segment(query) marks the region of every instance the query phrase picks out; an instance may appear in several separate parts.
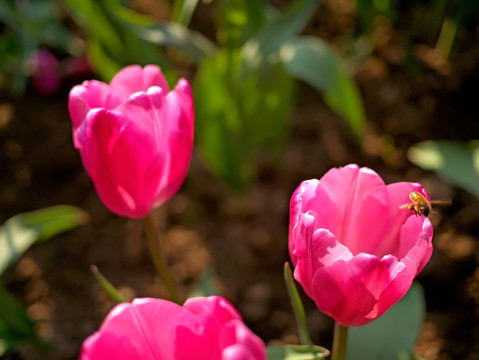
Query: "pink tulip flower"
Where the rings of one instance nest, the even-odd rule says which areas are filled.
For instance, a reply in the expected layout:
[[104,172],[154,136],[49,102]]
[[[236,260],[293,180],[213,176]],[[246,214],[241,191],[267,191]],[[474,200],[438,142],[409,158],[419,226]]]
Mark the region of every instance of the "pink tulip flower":
[[149,65],[143,68],[139,66],[130,66],[123,69],[114,77],[109,85],[99,81],[86,81],[71,90],[69,98],[69,111],[73,126],[74,145],[80,152],[85,169],[91,178],[102,201],[109,209],[119,215],[134,218],[142,218],[149,214],[152,209],[168,201],[178,190],[185,179],[191,158],[193,143],[194,114],[192,95],[188,82],[184,79],[180,79],[173,91],[169,91],[168,85],[159,67]]
[[32,83],[35,89],[41,94],[47,96],[54,94],[61,86],[62,78],[60,67],[60,63],[53,53],[45,49],[38,49],[32,56],[31,61]]
[[116,360],[120,359],[137,360],[266,360],[264,343],[246,327],[237,311],[226,299],[216,296],[202,298],[192,298],[186,301],[183,307],[167,300],[150,298],[136,299],[131,303],[123,303],[116,306],[105,319],[99,330],[84,341],[81,352],[80,360]]
[[383,181],[374,171],[352,164],[342,168],[331,169],[319,180],[315,179],[302,182],[293,194],[290,204],[289,250],[295,270],[295,278],[315,302],[320,311],[330,316],[342,326],[358,326],[366,324],[380,316],[407,292],[414,278],[423,268],[431,256],[433,230],[429,219],[422,215],[417,216],[402,205],[410,203],[409,194],[413,191],[417,191],[430,198],[419,183],[402,182],[385,185]]

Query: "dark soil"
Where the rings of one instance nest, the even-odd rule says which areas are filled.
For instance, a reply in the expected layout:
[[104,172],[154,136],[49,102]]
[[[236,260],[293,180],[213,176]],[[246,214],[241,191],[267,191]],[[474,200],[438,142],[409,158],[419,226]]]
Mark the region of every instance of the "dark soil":
[[[378,50],[358,69],[357,78],[364,100],[368,119],[367,134],[362,144],[357,144],[346,123],[327,108],[316,91],[305,85],[300,86],[297,106],[293,112],[290,137],[279,166],[265,163],[261,165],[257,180],[244,196],[231,195],[227,187],[208,173],[196,149],[188,177],[181,191],[166,205],[153,213],[157,224],[164,235],[163,244],[176,280],[184,297],[190,292],[203,272],[211,267],[217,273],[219,291],[236,305],[249,326],[268,343],[297,343],[298,339],[283,280],[283,263],[289,259],[287,249],[289,199],[301,180],[320,177],[331,167],[354,163],[372,168],[388,182],[419,181],[426,187],[432,198],[452,200],[452,205],[433,215],[435,250],[431,260],[418,278],[425,290],[428,312],[416,353],[428,359],[479,359],[479,312],[474,298],[479,292],[479,202],[477,198],[414,166],[406,158],[407,149],[419,141],[430,139],[470,140],[479,138],[479,115],[477,104],[479,81],[479,52],[478,31],[464,31],[458,38],[449,62],[439,67],[427,62],[417,49],[407,61],[415,66],[408,66],[391,55],[397,44],[392,40]],[[51,348],[42,351],[27,347],[15,359],[76,359],[83,339],[97,329],[103,318],[113,305],[90,273],[92,263],[128,297],[163,297],[165,293],[150,260],[141,222],[117,217],[104,208],[82,166],[79,155],[72,145],[71,126],[67,111],[68,90],[82,79],[77,79],[64,84],[60,92],[52,97],[42,97],[29,89],[22,99],[13,99],[5,93],[0,94],[0,223],[18,213],[58,204],[74,204],[86,210],[92,218],[87,225],[33,247],[3,276],[8,288],[21,300],[36,323],[39,334],[51,342]],[[332,339],[332,320],[320,314],[311,301],[304,296],[311,333],[315,343],[329,347]],[[318,23],[312,22],[308,30],[336,42],[335,24],[321,25],[321,15]]]

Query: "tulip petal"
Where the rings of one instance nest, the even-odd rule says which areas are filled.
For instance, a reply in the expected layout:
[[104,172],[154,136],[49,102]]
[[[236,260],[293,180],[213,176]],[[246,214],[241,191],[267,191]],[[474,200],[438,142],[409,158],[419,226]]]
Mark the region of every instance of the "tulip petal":
[[[290,217],[289,240],[289,249],[294,266],[296,263],[296,257],[294,254],[298,251],[297,247],[302,243],[302,227],[305,225],[296,226],[303,222],[302,215],[307,212],[312,216],[316,218],[317,227],[336,228],[340,220],[340,214],[335,205],[326,192],[320,185],[320,181],[316,179],[303,181],[294,192],[290,202]],[[309,232],[311,236],[314,230]]]
[[[422,192],[428,200],[429,197],[421,185],[417,183],[402,182],[386,185],[389,197],[389,230],[386,234],[376,250],[376,256],[381,257],[387,254],[391,254],[395,255],[399,258],[403,257],[398,251],[400,240],[399,234],[402,226],[408,217],[412,216],[417,217],[414,213],[407,209],[406,205],[410,203],[409,194],[414,191]],[[414,239],[415,235],[411,238]]]
[[85,81],[80,85],[74,86],[71,90],[69,96],[69,102],[68,107],[73,126],[73,132],[75,133],[76,129],[81,125],[90,109],[105,107],[107,98],[109,93],[109,85],[99,81],[93,80],[91,81]]
[[135,218],[145,217],[151,210],[162,174],[164,156],[159,150],[151,133],[138,126],[120,112],[97,109],[89,112],[85,121],[76,133],[76,139],[81,146],[80,151],[84,165],[91,178],[100,197],[106,206],[118,214]]
[[297,247],[293,253],[297,259],[297,264],[294,273],[295,278],[303,287],[308,295],[312,296],[313,291],[312,286],[313,275],[318,268],[322,266],[328,266],[339,260],[350,260],[353,256],[349,249],[337,241],[335,236],[328,229],[321,229],[315,230],[314,217],[309,214],[305,214],[300,222],[301,226],[301,234],[299,235],[302,240],[297,242]]
[[168,84],[159,67],[155,65],[148,65],[143,68],[138,65],[132,65],[124,68],[116,74],[110,83],[111,91],[115,96],[108,100],[110,108],[113,108],[118,106],[129,98],[133,94],[137,92],[146,92],[150,87],[155,86],[160,87],[167,94],[169,90]]
[[87,338],[82,345],[80,360],[115,360],[119,359],[140,360],[155,360],[152,354],[144,352],[145,348],[142,344],[138,344],[135,339],[123,335],[108,331],[104,331],[102,332],[98,332]]
[[[328,223],[331,214],[326,218],[324,224],[321,218],[317,219],[317,228],[327,228],[336,235],[337,240],[347,246],[354,255],[363,252],[374,254],[379,243],[388,229],[388,194],[383,180],[373,171],[367,168],[360,168],[356,165],[349,165],[342,168],[332,169],[321,178],[319,185],[335,204],[327,210],[337,212],[340,220],[336,223]],[[315,210],[322,206],[322,199],[316,202]],[[364,241],[364,234],[367,234],[368,241]]]
[[166,120],[164,124],[169,136],[168,140],[169,168],[168,178],[163,177],[155,203],[155,205],[160,205],[167,201],[176,193],[183,183],[187,174],[190,164],[193,149],[194,131],[194,117],[193,98],[191,88],[186,80],[180,79],[174,90],[166,95],[165,110]]
[[[314,300],[321,311],[329,315],[342,325],[351,326],[361,326],[373,320],[382,314],[378,306],[378,301],[397,273],[406,266],[391,255],[381,259],[369,254],[360,253],[348,261],[340,260],[331,265],[319,268],[314,275],[312,284]],[[393,300],[397,301],[400,296]],[[386,308],[391,307],[391,303]]]
[[[414,275],[415,276],[420,272],[429,260],[432,254],[433,244],[432,246],[433,228],[431,222],[427,217],[409,217],[401,229],[399,254],[404,256],[399,258],[414,272],[414,268],[416,269]],[[416,243],[410,240],[416,238]]]

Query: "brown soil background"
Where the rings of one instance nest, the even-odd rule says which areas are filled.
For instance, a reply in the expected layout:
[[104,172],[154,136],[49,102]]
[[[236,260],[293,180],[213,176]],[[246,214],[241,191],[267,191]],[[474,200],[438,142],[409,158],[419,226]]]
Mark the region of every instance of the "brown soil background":
[[[243,197],[235,196],[206,170],[196,148],[189,174],[181,191],[166,205],[154,212],[157,225],[164,235],[163,244],[180,290],[186,296],[206,269],[213,268],[218,276],[218,287],[238,308],[247,324],[268,343],[296,343],[298,339],[282,276],[282,266],[287,259],[288,211],[290,196],[301,180],[320,177],[331,167],[353,163],[374,168],[388,183],[398,181],[420,181],[434,199],[452,199],[453,204],[433,216],[435,250],[431,260],[418,278],[425,290],[428,311],[416,352],[427,359],[479,359],[479,333],[478,306],[473,297],[479,292],[478,249],[479,225],[479,203],[477,198],[412,165],[406,158],[406,150],[417,142],[428,139],[470,140],[479,138],[479,120],[477,102],[479,83],[479,28],[476,23],[468,23],[458,34],[449,62],[440,62],[426,45],[405,45],[405,29],[376,24],[377,36],[381,39],[373,55],[358,68],[356,79],[362,93],[368,120],[366,136],[360,150],[345,122],[329,110],[315,90],[305,85],[299,87],[297,104],[292,115],[290,138],[279,166],[261,162],[257,181]],[[87,225],[33,247],[4,276],[8,288],[21,300],[36,323],[40,335],[51,342],[52,348],[43,352],[26,347],[11,359],[76,359],[83,339],[97,329],[103,318],[113,305],[91,275],[89,268],[94,263],[126,296],[165,296],[150,260],[141,222],[117,217],[107,211],[99,200],[72,144],[67,102],[69,89],[83,79],[69,79],[54,97],[42,97],[29,88],[24,97],[16,100],[4,92],[0,93],[0,222],[18,213],[58,204],[74,204],[86,210],[92,218]],[[351,28],[351,15],[326,2],[307,28],[306,33],[322,36],[336,46]],[[313,341],[330,348],[333,322],[318,312],[310,300],[303,296]],[[192,26],[208,34],[211,12],[207,5],[201,5]],[[138,1],[137,5],[152,10],[148,1]]]

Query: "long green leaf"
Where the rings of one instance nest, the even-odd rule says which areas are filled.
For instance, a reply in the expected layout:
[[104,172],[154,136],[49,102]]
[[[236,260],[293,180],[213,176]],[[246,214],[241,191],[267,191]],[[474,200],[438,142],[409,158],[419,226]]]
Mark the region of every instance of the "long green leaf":
[[191,18],[198,3],[198,0],[175,0],[173,3],[173,8],[171,20],[179,24],[184,26],[188,26],[191,20]]
[[425,315],[425,301],[422,288],[418,283],[413,283],[408,293],[384,314],[382,316],[370,323],[361,327],[350,327],[348,333],[348,339],[347,360],[380,360],[389,359],[393,360],[406,358],[410,358],[418,337]]
[[103,276],[103,275],[95,265],[91,265],[91,271],[95,277],[98,282],[102,287],[111,299],[116,302],[119,303],[127,302],[128,301],[114,286],[110,281]]
[[267,358],[269,360],[312,360],[325,358],[329,356],[329,352],[327,349],[317,346],[293,345],[286,345],[282,346],[269,346],[266,348]]
[[306,317],[303,305],[299,294],[296,287],[295,283],[289,263],[286,262],[284,265],[284,278],[291,304],[295,317],[298,328],[299,337],[300,337],[301,344],[311,346],[312,344],[307,327],[306,321]]
[[251,37],[245,44],[243,48],[243,52],[246,60],[255,63],[259,61],[263,62],[274,52],[278,51],[283,44],[291,37],[297,35],[301,32],[320,4],[320,0],[297,0],[280,16],[276,18],[266,25],[261,28],[256,35]]
[[21,304],[5,289],[4,285],[0,281],[0,356],[19,345],[26,342],[35,343],[39,341],[34,329],[34,324],[27,314],[25,310]]
[[337,113],[344,116],[355,135],[359,137],[363,134],[366,120],[362,101],[360,93],[354,82],[347,73],[339,58],[327,44],[318,38],[308,37],[305,36],[292,39],[281,48],[281,58],[287,71],[295,78],[305,81],[323,93],[325,102]]
[[410,161],[426,170],[431,170],[435,171],[446,180],[459,187],[469,191],[479,197],[479,141],[473,141],[468,143],[464,143],[449,141],[426,141],[415,145],[408,150],[408,157]]
[[181,25],[170,22],[168,23],[158,23],[149,27],[143,27],[131,25],[131,30],[141,38],[151,43],[161,46],[167,46],[172,47],[182,52],[191,58],[194,62],[198,63],[206,57],[210,57],[214,56],[217,50],[215,45],[205,37],[199,33],[188,29]]
[[38,240],[45,240],[65,231],[72,229],[84,223],[88,220],[87,214],[82,210],[76,207],[69,205],[59,205],[47,208],[17,215],[6,221],[0,228],[0,275],[10,265],[14,263],[23,253],[27,249]]

